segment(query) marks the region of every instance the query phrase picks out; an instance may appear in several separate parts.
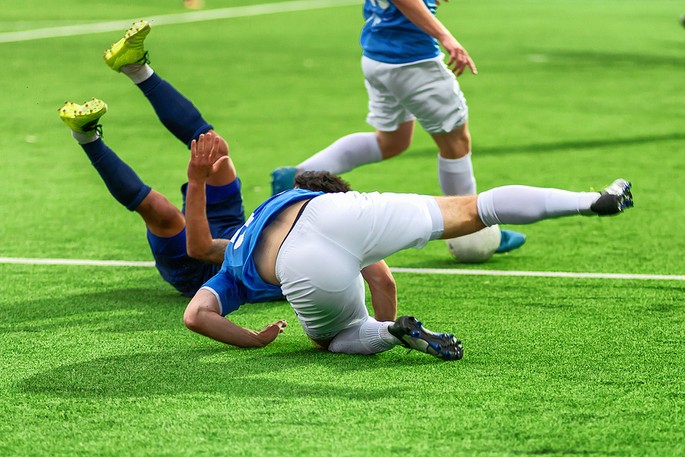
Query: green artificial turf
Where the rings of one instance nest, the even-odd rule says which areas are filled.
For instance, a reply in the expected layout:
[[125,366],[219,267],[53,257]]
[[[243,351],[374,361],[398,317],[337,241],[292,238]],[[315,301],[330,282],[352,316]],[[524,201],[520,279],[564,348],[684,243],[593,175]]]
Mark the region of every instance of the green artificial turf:
[[[464,341],[465,359],[451,364],[400,348],[371,357],[334,355],[313,348],[286,302],[246,305],[233,315],[238,324],[257,329],[282,317],[291,324],[273,344],[261,350],[236,350],[187,331],[181,321],[186,302],[152,268],[0,264],[0,455],[170,455],[323,456],[447,455],[470,456],[546,455],[675,456],[685,454],[685,314],[683,281],[396,274],[401,314],[416,314],[429,328],[453,332]],[[440,7],[439,16],[475,59],[480,73],[459,78],[469,104],[474,160],[480,190],[511,183],[582,190],[598,189],[620,176],[634,181],[635,208],[618,218],[553,220],[521,228],[529,240],[522,249],[473,267],[453,263],[442,242],[391,256],[391,267],[685,275],[683,221],[685,201],[679,186],[685,169],[685,106],[682,4],[675,1],[454,0]],[[55,113],[64,101],[100,97],[109,104],[104,139],[152,186],[180,205],[188,151],[166,132],[136,88],[101,62],[101,51],[119,38],[122,31],[0,44],[3,78],[1,151],[0,257],[150,261],[151,257],[140,218],[115,203]],[[357,40],[362,21],[360,6],[351,6],[154,27],[148,42],[154,69],[189,97],[221,134],[227,137],[241,179],[248,213],[269,195],[269,172],[276,166],[297,163],[347,133],[369,130]],[[4,4],[0,33],[187,12],[180,1],[79,2],[49,0]],[[436,151],[429,137],[418,129],[411,150],[392,161],[364,167],[344,175],[356,189],[437,194]],[[249,5],[250,1],[206,1],[206,9]]]

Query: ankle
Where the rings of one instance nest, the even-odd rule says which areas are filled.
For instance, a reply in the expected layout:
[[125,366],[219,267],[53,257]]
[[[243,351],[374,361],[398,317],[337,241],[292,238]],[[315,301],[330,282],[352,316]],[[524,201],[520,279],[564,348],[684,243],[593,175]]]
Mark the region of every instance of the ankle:
[[151,77],[154,72],[150,66],[146,63],[141,64],[137,63],[131,63],[133,64],[128,64],[121,67],[121,72],[128,76],[135,84],[139,84],[145,81]]

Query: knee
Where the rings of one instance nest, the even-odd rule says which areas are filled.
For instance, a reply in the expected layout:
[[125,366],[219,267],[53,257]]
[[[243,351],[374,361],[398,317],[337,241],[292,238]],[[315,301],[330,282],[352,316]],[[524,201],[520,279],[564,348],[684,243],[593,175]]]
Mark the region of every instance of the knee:
[[185,219],[182,213],[170,202],[162,195],[153,191],[139,206],[136,211],[140,213],[151,232],[156,235],[165,237],[177,235],[185,226]]
[[462,149],[467,151],[466,153],[470,152],[471,148],[471,137],[470,132],[467,127],[462,130],[460,129],[457,136],[457,142],[462,148]]
[[399,141],[395,142],[384,142],[379,144],[383,158],[384,159],[392,158],[402,153],[408,149],[410,145],[410,141]]
[[183,217],[180,211],[164,197],[152,201],[150,206],[155,217],[157,224],[161,226],[167,227],[172,225],[183,219]]
[[403,134],[383,134],[377,135],[378,144],[382,154],[383,159],[391,158],[400,154],[407,150],[411,143],[412,138],[411,135],[407,135],[402,133]]
[[441,156],[448,159],[456,159],[466,156],[471,150],[472,145],[470,132],[466,126],[462,126],[456,130],[446,134],[433,135],[434,140],[438,146]]

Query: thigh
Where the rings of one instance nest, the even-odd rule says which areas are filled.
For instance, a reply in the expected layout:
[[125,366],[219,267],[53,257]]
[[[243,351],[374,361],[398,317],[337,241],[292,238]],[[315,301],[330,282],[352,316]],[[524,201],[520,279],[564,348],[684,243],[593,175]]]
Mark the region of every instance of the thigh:
[[434,134],[430,134],[438,147],[439,151],[441,157],[449,159],[456,159],[466,156],[471,150],[471,139],[467,123],[465,123],[448,133]]
[[442,231],[442,216],[434,198],[415,194],[371,193],[347,192],[348,193],[328,194],[317,197],[310,202],[292,231],[303,230],[329,241],[333,250],[340,251],[354,259],[359,270],[400,250],[423,247],[428,241],[435,238],[435,232]]
[[160,237],[147,230],[147,236],[148,242],[155,261],[155,265],[163,279],[172,285],[184,296],[193,296],[203,283],[213,276],[220,268],[191,258],[186,254],[186,233],[184,229],[175,236],[167,237]]
[[427,132],[437,134],[450,132],[467,122],[468,117],[468,109],[465,98],[453,73],[448,70],[443,62],[435,60],[400,67],[390,82],[390,89],[402,106],[412,113]]
[[355,258],[331,245],[327,240],[305,232],[291,233],[279,251],[276,266],[277,275],[284,295],[293,308],[307,335],[315,341],[327,341],[344,329],[369,317],[365,302],[365,289],[358,262]]
[[383,76],[386,70],[383,64],[379,63],[367,58],[363,58],[363,68],[365,79],[365,84],[369,99],[368,106],[367,123],[382,132],[394,132],[399,128],[400,124],[414,120],[414,116],[403,106],[388,87]]
[[149,231],[155,235],[161,237],[172,237],[178,235],[185,227],[185,218],[179,209],[174,205],[163,195],[152,189],[135,210],[143,219]]

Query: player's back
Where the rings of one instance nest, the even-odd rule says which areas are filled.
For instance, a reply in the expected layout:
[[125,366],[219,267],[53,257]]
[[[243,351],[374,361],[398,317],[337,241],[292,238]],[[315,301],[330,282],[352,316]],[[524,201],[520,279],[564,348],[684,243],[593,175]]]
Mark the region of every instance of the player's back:
[[286,208],[300,201],[313,198],[323,193],[299,189],[293,189],[273,196],[257,208],[248,218],[246,222],[234,235],[227,246],[222,271],[231,274],[233,278],[243,284],[246,290],[246,298],[249,302],[274,300],[276,297],[280,297],[280,287],[265,282],[258,273],[254,260],[254,254],[260,237],[265,227]]

